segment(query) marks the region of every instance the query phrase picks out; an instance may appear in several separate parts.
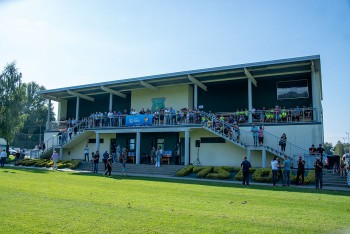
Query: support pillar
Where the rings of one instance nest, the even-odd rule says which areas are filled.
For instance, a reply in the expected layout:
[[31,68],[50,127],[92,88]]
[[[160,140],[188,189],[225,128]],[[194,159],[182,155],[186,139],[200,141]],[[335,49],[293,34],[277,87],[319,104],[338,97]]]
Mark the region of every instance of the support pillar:
[[142,133],[138,132],[136,134],[136,164],[140,164],[141,159],[140,150],[141,134]]
[[250,148],[247,148],[247,152],[246,153],[248,162],[249,161],[251,161],[251,152]]
[[111,93],[110,92],[109,106],[109,110],[112,111],[113,98],[113,94]]
[[99,150],[100,146],[100,135],[97,131],[96,133],[96,144],[95,151],[101,151]]
[[189,157],[190,141],[190,134],[189,130],[185,130],[185,150],[184,163],[185,167],[187,165],[189,165]]
[[194,84],[194,109],[196,109],[197,111],[198,107],[198,85],[196,84]]
[[251,124],[252,122],[252,83],[251,79],[247,79],[248,81],[248,123]]
[[48,112],[47,119],[47,123],[49,123],[51,118],[50,119],[51,113],[51,101],[49,98],[48,103]]
[[79,119],[79,109],[80,99],[81,98],[77,97],[76,104],[76,121],[80,120]]
[[266,168],[266,150],[265,147],[262,151],[262,163],[261,167],[264,168]]

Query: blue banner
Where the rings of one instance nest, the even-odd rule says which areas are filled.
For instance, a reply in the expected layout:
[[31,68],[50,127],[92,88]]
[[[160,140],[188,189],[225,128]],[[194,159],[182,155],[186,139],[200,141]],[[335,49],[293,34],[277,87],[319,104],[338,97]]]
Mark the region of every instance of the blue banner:
[[153,115],[151,114],[139,114],[137,115],[130,115],[126,116],[126,126],[133,126],[148,125],[152,125]]

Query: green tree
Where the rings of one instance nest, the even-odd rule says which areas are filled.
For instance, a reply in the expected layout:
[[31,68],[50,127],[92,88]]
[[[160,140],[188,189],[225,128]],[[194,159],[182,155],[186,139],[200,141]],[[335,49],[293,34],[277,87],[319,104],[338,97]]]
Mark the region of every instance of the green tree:
[[20,132],[16,137],[12,145],[29,148],[33,148],[37,145],[40,144],[43,139],[42,135],[45,131],[47,118],[48,109],[49,107],[51,110],[50,122],[55,120],[52,104],[48,107],[49,103],[46,99],[36,93],[38,92],[36,91],[45,90],[45,87],[41,86],[34,82],[31,82],[26,85],[26,101],[24,105],[23,112],[27,117],[24,123],[24,125]]
[[334,152],[335,154],[341,156],[343,155],[345,151],[344,150],[344,146],[342,142],[340,141],[338,141],[335,147]]
[[329,155],[333,155],[333,152],[331,151],[333,147],[333,144],[331,143],[325,142],[324,144],[325,154]]
[[18,70],[15,61],[11,63],[6,65],[3,71],[0,75],[0,136],[7,140],[7,149],[10,142],[12,142],[17,134],[23,126],[25,118],[26,117],[23,111],[23,107],[25,102],[25,97],[26,85],[22,83],[22,74]]

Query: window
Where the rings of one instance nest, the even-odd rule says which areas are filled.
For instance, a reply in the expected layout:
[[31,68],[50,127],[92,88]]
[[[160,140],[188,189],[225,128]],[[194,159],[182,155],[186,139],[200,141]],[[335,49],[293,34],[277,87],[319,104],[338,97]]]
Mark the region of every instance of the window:
[[131,151],[135,151],[135,139],[134,138],[130,138],[127,140],[128,150]]
[[164,138],[158,138],[156,142],[156,144],[157,150],[159,147],[160,146],[164,151]]

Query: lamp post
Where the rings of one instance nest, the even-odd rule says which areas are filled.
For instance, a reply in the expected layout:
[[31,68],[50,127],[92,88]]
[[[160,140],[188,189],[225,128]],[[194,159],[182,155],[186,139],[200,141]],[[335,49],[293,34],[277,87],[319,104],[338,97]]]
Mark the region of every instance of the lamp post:
[[346,137],[342,137],[344,141],[344,146],[345,144],[345,140],[348,138]]

